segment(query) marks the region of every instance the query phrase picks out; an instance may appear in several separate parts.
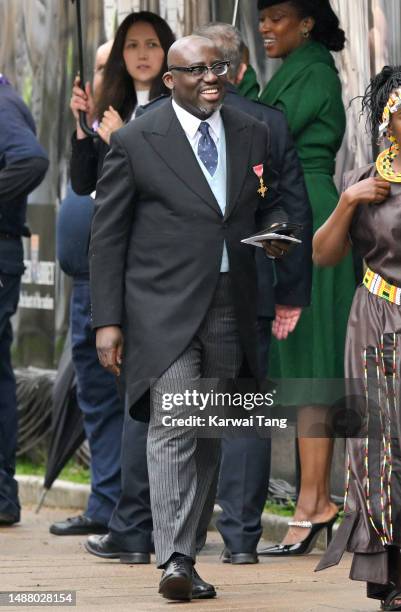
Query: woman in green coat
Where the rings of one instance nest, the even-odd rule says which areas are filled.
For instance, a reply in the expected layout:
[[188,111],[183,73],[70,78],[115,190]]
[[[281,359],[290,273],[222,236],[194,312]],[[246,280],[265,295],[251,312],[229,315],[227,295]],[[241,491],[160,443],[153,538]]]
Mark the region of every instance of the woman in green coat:
[[[303,168],[314,217],[314,229],[320,227],[330,215],[338,202],[338,194],[333,181],[336,154],[341,145],[345,129],[345,113],[342,101],[340,80],[330,51],[340,51],[344,46],[345,36],[328,0],[294,0],[286,2],[274,0],[258,0],[260,15],[260,28],[268,58],[283,58],[283,63],[261,94],[260,101],[283,110],[287,118]],[[350,256],[334,269],[314,269],[312,296],[312,306],[304,311],[297,322],[300,311],[291,312],[276,305],[276,319],[273,325],[273,333],[281,342],[273,341],[270,361],[272,378],[295,378],[316,379],[343,378],[343,366],[345,331],[355,285],[352,261]],[[329,535],[338,510],[330,500],[330,475],[333,441],[327,438],[302,437],[303,428],[315,417],[321,421],[326,407],[313,406],[302,408],[298,422],[301,482],[294,519],[282,544],[263,550],[262,554],[278,556],[296,554],[305,554],[311,550],[316,536],[321,529],[326,528]],[[286,339],[281,330],[286,327],[290,329],[296,324],[295,330]]]

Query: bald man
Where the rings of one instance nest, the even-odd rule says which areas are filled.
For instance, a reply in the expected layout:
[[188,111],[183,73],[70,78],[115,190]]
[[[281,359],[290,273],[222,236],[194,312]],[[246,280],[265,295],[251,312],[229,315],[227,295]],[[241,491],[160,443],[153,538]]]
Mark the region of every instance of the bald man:
[[[172,101],[114,133],[98,186],[90,249],[92,312],[99,358],[103,366],[118,375],[123,368],[131,414],[135,418],[150,418],[147,453],[157,566],[163,569],[158,593],[170,600],[191,600],[194,582],[201,580],[194,569],[197,531],[207,525],[212,512],[221,440],[202,436],[188,424],[187,416],[195,413],[190,398],[196,384],[203,381],[209,391],[244,372],[259,380],[256,271],[253,249],[240,243],[241,239],[275,223],[288,220],[277,195],[277,180],[267,172],[270,152],[269,130],[265,125],[234,109],[222,107],[228,63],[211,40],[193,36],[180,39],[170,49],[164,82],[172,92]],[[265,247],[275,257],[285,251],[279,242]],[[206,584],[203,597],[215,597],[214,586]],[[268,184],[268,195],[259,187]]]

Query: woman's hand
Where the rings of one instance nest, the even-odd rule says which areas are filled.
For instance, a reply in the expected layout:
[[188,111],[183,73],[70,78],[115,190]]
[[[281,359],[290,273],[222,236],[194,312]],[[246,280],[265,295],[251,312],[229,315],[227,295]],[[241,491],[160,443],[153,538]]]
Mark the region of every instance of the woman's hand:
[[391,184],[379,177],[370,177],[370,178],[362,180],[350,186],[342,193],[339,203],[333,212],[323,225],[317,231],[313,239],[313,260],[316,265],[321,266],[333,266],[338,264],[347,254],[351,247],[349,236],[350,227],[357,207],[359,204],[363,205],[373,203],[381,203],[386,200],[390,194]]
[[390,193],[391,186],[389,182],[379,177],[372,177],[360,181],[351,186],[344,192],[344,196],[346,197],[350,204],[355,205],[361,204],[380,203],[386,200]]
[[80,85],[80,77],[76,75],[74,82],[70,104],[70,108],[77,122],[77,138],[82,139],[87,137],[80,127],[79,122],[79,111],[82,111],[87,114],[87,121],[90,126],[95,119],[94,115],[95,107],[93,96],[91,92],[91,87],[88,81],[85,86],[85,92]]
[[98,135],[108,144],[110,144],[110,137],[113,132],[123,127],[124,123],[119,114],[112,106],[109,106],[109,110],[105,111],[105,112],[97,130]]

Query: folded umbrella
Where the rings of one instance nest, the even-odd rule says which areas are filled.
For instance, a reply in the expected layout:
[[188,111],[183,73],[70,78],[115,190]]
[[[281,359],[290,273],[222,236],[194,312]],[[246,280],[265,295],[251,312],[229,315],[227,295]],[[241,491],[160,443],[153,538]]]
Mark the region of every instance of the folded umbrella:
[[82,414],[78,405],[74,370],[72,362],[70,337],[68,335],[60,361],[53,389],[53,409],[51,433],[43,491],[36,512],[38,513],[43,503],[47,493],[65,465],[81,445],[85,439]]

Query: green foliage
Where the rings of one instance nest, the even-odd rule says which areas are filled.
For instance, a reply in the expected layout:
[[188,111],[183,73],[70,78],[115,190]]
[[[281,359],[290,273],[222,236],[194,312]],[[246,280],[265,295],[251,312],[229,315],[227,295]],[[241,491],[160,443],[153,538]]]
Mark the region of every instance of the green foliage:
[[280,503],[276,503],[271,501],[267,501],[264,508],[265,512],[281,516],[288,517],[293,516],[295,509],[295,503],[289,499],[287,502],[282,504]]
[[[60,479],[82,484],[90,484],[90,470],[80,465],[72,459],[67,464],[62,471],[59,476]],[[46,468],[45,463],[34,463],[26,458],[22,457],[17,460],[16,474],[21,475],[29,475],[44,476]]]

